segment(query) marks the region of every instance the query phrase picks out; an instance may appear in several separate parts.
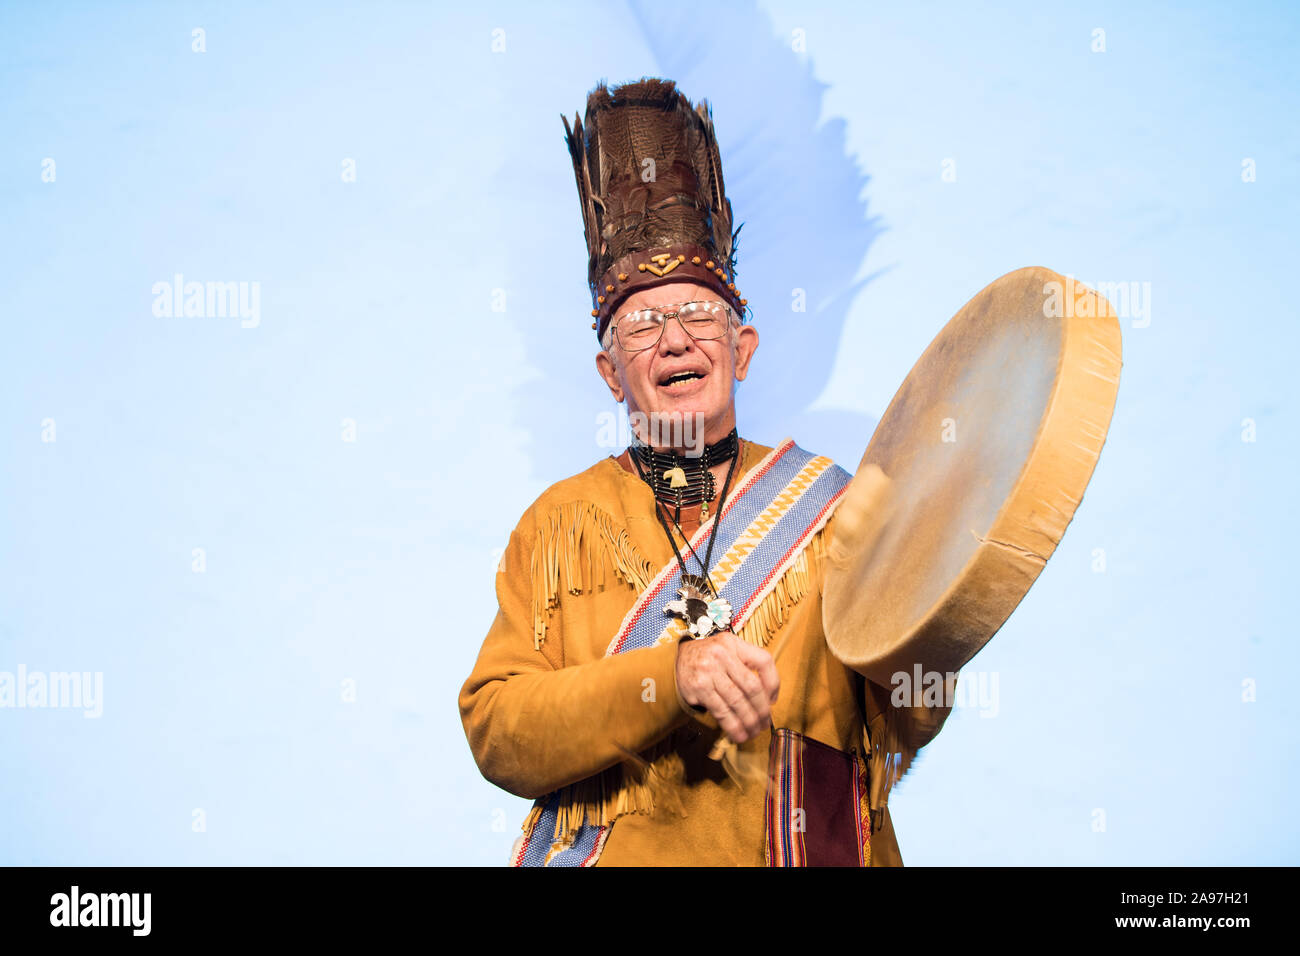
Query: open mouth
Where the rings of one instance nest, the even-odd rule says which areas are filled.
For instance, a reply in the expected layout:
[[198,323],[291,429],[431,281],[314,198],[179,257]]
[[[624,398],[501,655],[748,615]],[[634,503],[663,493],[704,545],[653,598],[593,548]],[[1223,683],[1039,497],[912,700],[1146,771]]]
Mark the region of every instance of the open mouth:
[[685,370],[673,373],[661,379],[659,383],[659,387],[670,388],[684,387],[688,383],[699,381],[703,379],[703,374],[696,371]]

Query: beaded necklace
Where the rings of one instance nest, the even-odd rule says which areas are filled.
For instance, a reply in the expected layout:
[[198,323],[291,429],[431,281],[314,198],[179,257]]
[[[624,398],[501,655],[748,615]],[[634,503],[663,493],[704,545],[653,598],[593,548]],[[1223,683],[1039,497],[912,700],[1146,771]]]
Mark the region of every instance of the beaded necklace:
[[[738,434],[734,428],[726,438],[712,446],[708,446],[700,460],[707,456],[719,464],[724,459],[720,453],[729,445],[731,459],[718,504],[717,512],[705,556],[701,561],[680,526],[681,496],[673,496],[677,507],[673,523],[683,538],[690,553],[700,564],[700,574],[691,574],[668,525],[667,506],[660,498],[654,481],[656,474],[643,469],[641,455],[634,453],[631,457],[640,477],[655,491],[655,513],[666,535],[681,570],[681,587],[677,590],[679,600],[670,602],[664,612],[683,619],[693,637],[705,637],[712,633],[730,628],[731,607],[728,601],[720,596],[709,575],[712,554],[725,501],[740,454]],[[708,499],[703,499],[702,520]]]

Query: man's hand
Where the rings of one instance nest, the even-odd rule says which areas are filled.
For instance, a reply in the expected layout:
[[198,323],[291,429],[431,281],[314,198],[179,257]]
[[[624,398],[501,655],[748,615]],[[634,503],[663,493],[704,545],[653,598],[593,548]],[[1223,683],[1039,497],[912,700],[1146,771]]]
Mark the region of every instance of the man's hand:
[[850,483],[834,517],[835,527],[828,554],[832,565],[842,566],[868,555],[894,512],[896,503],[892,482],[875,463],[862,465]]
[[728,737],[737,743],[742,743],[760,734],[769,725],[771,704],[777,699],[780,681],[772,656],[765,650],[743,640],[730,632],[724,631],[699,640],[683,640],[679,645],[676,667],[677,691],[688,705],[706,707]]

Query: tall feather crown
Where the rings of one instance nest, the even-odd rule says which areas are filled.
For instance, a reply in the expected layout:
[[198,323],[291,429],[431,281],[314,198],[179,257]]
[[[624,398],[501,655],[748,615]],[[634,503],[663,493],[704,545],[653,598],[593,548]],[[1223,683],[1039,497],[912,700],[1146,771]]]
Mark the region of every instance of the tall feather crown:
[[588,96],[584,123],[575,116],[573,128],[563,116],[567,143],[573,162],[589,252],[588,279],[593,300],[593,327],[600,339],[619,305],[632,293],[663,281],[689,280],[710,286],[743,317],[746,303],[735,287],[735,241],[731,205],[725,194],[721,162],[709,105],[703,100],[694,108],[671,79],[646,78],[609,89],[603,81]]

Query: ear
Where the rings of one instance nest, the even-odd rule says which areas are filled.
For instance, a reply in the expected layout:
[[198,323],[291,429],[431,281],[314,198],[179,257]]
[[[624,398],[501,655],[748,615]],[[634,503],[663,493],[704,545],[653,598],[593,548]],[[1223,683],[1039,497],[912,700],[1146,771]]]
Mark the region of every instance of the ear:
[[596,354],[596,362],[598,373],[605,382],[615,400],[620,403],[624,401],[624,391],[614,363],[608,351],[602,350]]
[[756,328],[749,325],[742,325],[737,328],[736,333],[735,358],[735,377],[737,381],[742,381],[746,378],[750,361],[758,346],[759,336]]

